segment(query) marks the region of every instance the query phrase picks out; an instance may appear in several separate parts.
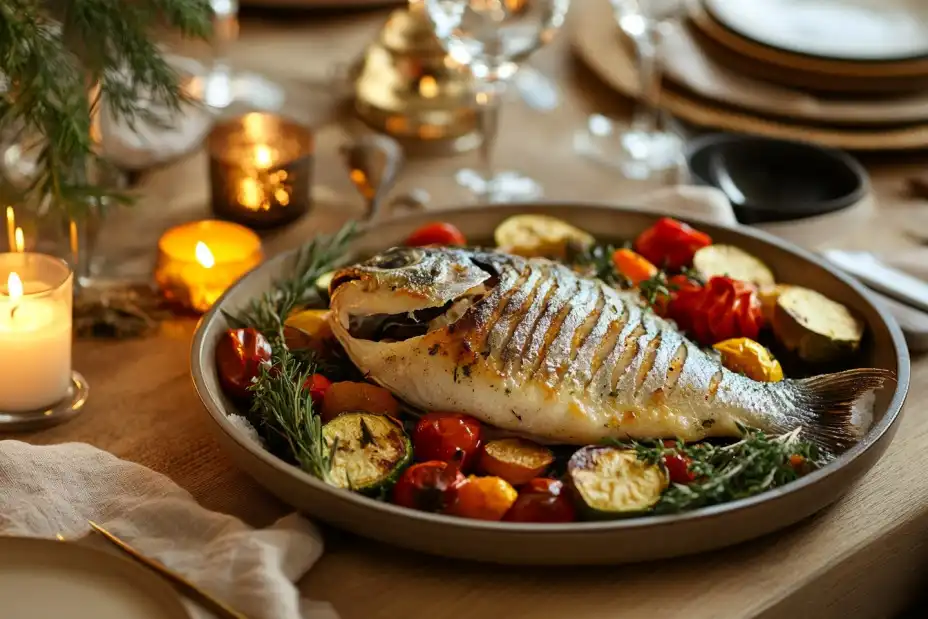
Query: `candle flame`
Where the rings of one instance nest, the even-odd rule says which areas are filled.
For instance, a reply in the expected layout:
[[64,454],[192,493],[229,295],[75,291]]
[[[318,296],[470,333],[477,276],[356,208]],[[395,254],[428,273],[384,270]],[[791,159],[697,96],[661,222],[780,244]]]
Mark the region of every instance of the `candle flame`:
[[273,159],[271,149],[266,145],[255,145],[255,163],[260,168],[265,168],[270,167]]
[[14,231],[16,227],[15,224],[15,213],[12,206],[6,206],[6,220],[9,249],[11,252],[15,251],[15,240]]
[[195,253],[196,259],[203,267],[208,269],[213,267],[215,263],[214,256],[206,244],[202,242],[198,242],[195,249]]
[[7,293],[8,295],[14,303],[19,301],[23,295],[23,285],[19,275],[15,272],[11,272],[8,277],[7,287],[8,289]]
[[16,227],[14,236],[15,248],[15,252],[21,253],[24,252],[24,235],[23,231],[21,227]]

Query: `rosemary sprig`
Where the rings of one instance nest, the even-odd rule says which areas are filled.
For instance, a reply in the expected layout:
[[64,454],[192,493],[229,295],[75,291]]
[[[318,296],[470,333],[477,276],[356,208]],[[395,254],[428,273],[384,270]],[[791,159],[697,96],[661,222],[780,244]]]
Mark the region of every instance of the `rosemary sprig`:
[[314,411],[310,391],[303,388],[304,382],[317,371],[314,362],[297,357],[281,346],[272,357],[273,365],[262,368],[260,375],[250,389],[254,395],[251,412],[265,435],[273,434],[285,442],[292,456],[303,470],[326,482],[330,482],[330,473],[337,443],[328,448],[323,437],[321,417]]
[[705,442],[685,444],[678,442],[676,447],[665,447],[662,441],[631,443],[641,461],[656,464],[667,455],[679,452],[691,459],[689,467],[697,479],[689,484],[673,484],[664,493],[660,501],[654,508],[655,513],[676,513],[750,497],[793,481],[824,463],[815,445],[799,438],[800,428],[779,436],[770,436],[758,430],[742,428],[743,438],[737,442],[722,446]]
[[293,263],[288,276],[274,282],[270,290],[251,302],[247,307],[236,315],[225,314],[232,326],[237,328],[252,327],[263,333],[269,340],[274,348],[281,348],[284,340],[283,330],[286,319],[294,309],[318,300],[318,293],[315,288],[315,281],[322,275],[339,265],[344,258],[347,245],[357,236],[357,229],[354,223],[350,222],[333,235],[316,238],[299,251]]

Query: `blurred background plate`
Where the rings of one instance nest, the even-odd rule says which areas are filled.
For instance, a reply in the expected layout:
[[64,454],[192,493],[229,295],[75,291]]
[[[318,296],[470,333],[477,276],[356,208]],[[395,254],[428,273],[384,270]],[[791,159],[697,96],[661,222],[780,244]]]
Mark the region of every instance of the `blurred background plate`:
[[0,536],[0,616],[9,619],[191,619],[177,594],[159,577],[124,558],[73,543],[41,539]]
[[339,9],[370,8],[406,5],[406,0],[240,0],[241,6],[256,7],[277,7],[319,9]]
[[[781,139],[813,142],[821,145],[853,151],[898,151],[928,148],[928,123],[915,123],[889,127],[851,127],[776,118],[711,101],[687,92],[672,83],[667,83],[661,94],[661,106],[675,116],[696,126],[757,135]],[[622,43],[623,35],[617,27],[609,2],[589,2],[574,4],[568,19],[568,34],[573,50],[585,64],[607,84],[625,96],[639,97],[639,82],[635,60],[630,47]]]
[[858,61],[886,61],[903,60],[928,56],[928,2],[920,0],[703,0],[706,7],[718,21],[733,31],[764,45],[790,52],[832,59]]

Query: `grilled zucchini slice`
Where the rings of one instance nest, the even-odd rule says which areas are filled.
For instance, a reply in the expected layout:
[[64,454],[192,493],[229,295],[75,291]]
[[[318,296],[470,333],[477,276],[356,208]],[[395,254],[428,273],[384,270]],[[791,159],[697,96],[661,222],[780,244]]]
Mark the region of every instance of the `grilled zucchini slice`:
[[857,351],[863,336],[864,323],[846,307],[813,290],[796,286],[791,286],[778,295],[772,323],[774,334],[784,347],[796,353],[802,360],[812,363],[827,363]]
[[773,286],[775,281],[772,271],[760,260],[742,249],[730,245],[716,244],[701,248],[693,255],[693,266],[698,275],[707,280],[714,276],[726,276],[739,281],[751,282],[760,287]]
[[323,425],[322,433],[326,446],[329,450],[337,439],[329,482],[336,487],[353,490],[365,494],[377,494],[393,485],[407,465],[411,462],[413,452],[410,440],[401,425],[390,417],[366,413],[345,413]]
[[568,464],[568,473],[572,487],[581,509],[592,519],[612,519],[633,515],[649,510],[659,501],[663,492],[669,486],[669,478],[663,466],[649,464],[639,459],[634,450],[614,447],[601,447],[587,446],[575,452]]
[[543,257],[565,259],[568,253],[568,247],[584,250],[592,246],[596,240],[590,234],[554,217],[542,215],[515,215],[504,220],[495,230],[494,237],[498,249],[504,252],[527,257]]

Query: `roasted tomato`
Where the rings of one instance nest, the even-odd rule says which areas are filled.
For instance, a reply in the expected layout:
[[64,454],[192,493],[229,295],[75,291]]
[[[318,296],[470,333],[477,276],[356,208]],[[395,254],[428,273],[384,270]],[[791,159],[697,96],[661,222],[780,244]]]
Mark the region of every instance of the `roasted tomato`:
[[456,464],[439,461],[428,461],[411,466],[403,472],[392,491],[392,500],[395,504],[416,510],[439,513],[445,511],[455,503],[459,488],[465,483],[465,479]]
[[406,246],[446,245],[459,246],[466,245],[466,238],[458,228],[449,223],[435,222],[423,226],[416,230],[406,239]]
[[634,247],[636,251],[649,261],[658,267],[674,271],[690,265],[696,251],[712,243],[712,239],[704,233],[699,231],[684,223],[671,218],[663,217],[651,227],[641,233],[635,240]]
[[677,323],[679,327],[688,333],[701,344],[709,346],[721,341],[733,338],[743,338],[756,339],[763,323],[761,306],[755,285],[725,277],[717,276],[712,278],[703,286],[692,283],[682,285],[672,290],[670,300],[666,308],[666,315]]
[[223,388],[230,396],[243,399],[249,396],[249,388],[255,378],[259,376],[262,366],[269,366],[272,352],[270,344],[262,334],[253,328],[229,329],[221,338],[216,349],[216,361],[220,382]]
[[518,493],[508,482],[498,477],[485,477],[469,476],[457,491],[455,501],[448,510],[449,514],[466,518],[495,521],[501,520],[517,499]]
[[784,377],[781,365],[768,349],[756,341],[746,338],[735,338],[722,341],[713,345],[714,349],[720,352],[723,365],[728,369],[742,374],[754,380],[762,382],[778,382]]
[[648,260],[639,254],[629,249],[620,248],[613,253],[612,260],[617,271],[631,282],[631,284],[636,286],[642,282],[652,278],[658,273],[657,267]]
[[519,438],[506,438],[486,442],[480,451],[477,466],[478,470],[483,474],[500,477],[516,486],[524,484],[544,473],[554,460],[554,453],[548,448],[528,440]]
[[417,424],[412,437],[414,451],[417,461],[431,460],[450,461],[460,452],[461,468],[466,470],[477,456],[481,445],[481,423],[476,419],[466,415],[453,413],[431,412],[422,416]]
[[572,522],[576,519],[576,513],[572,502],[562,482],[558,480],[546,478],[537,478],[530,481],[520,490],[518,498],[503,518],[503,521],[547,523]]
[[688,484],[695,480],[696,476],[690,469],[691,459],[687,456],[676,450],[677,445],[676,441],[670,440],[664,440],[664,447],[670,449],[674,449],[673,453],[665,454],[663,458],[665,466],[667,470],[669,478],[672,483],[683,484]]
[[344,412],[363,412],[391,416],[397,416],[399,409],[399,403],[389,391],[381,387],[369,383],[344,381],[331,384],[325,392],[321,409],[322,422],[327,422]]
[[303,388],[309,390],[314,407],[322,406],[324,399],[326,393],[333,383],[327,378],[320,374],[313,374],[308,377],[304,383]]

